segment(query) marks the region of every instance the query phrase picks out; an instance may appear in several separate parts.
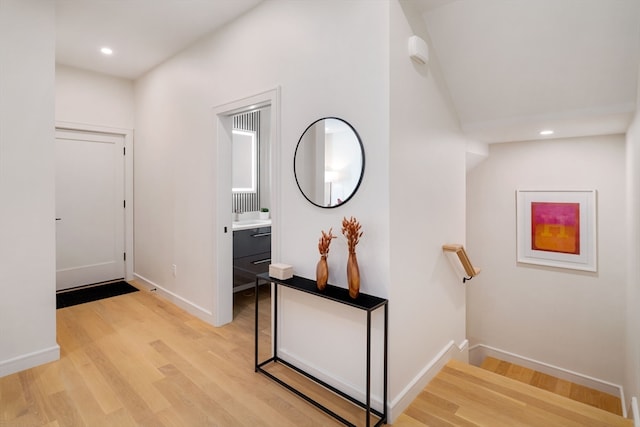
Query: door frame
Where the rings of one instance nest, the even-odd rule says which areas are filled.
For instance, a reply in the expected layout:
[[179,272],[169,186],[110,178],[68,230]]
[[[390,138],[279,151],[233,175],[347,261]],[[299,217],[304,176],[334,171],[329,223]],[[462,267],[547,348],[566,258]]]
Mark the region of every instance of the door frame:
[[124,226],[124,237],[126,258],[125,261],[125,280],[132,280],[134,277],[134,244],[133,239],[134,233],[133,229],[134,225],[133,204],[133,160],[134,155],[133,144],[133,129],[127,129],[62,121],[55,121],[55,130],[71,130],[73,131],[115,134],[123,137],[125,154],[124,156],[124,174],[123,178],[124,188],[125,211]]
[[272,259],[280,259],[280,184],[281,180],[280,153],[280,86],[276,88],[245,98],[218,106],[213,109],[215,129],[214,133],[217,143],[215,200],[216,206],[215,212],[214,239],[215,254],[213,262],[214,270],[213,295],[213,315],[214,326],[221,326],[233,320],[233,254],[231,155],[232,127],[232,115],[270,105],[271,109],[269,142],[270,180],[270,211],[272,223],[272,238],[271,243]]

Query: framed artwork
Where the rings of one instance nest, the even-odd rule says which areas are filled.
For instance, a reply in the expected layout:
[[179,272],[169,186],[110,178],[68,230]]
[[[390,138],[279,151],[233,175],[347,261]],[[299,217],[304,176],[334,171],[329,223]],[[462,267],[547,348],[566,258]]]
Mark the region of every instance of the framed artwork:
[[596,217],[596,190],[557,191],[517,190],[516,194],[517,204],[516,208],[517,218],[517,262],[597,272]]

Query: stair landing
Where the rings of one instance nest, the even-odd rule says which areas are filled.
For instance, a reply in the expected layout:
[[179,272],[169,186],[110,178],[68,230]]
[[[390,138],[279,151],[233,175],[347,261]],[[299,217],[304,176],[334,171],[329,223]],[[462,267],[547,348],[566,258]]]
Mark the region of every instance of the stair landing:
[[619,397],[561,379],[521,366],[517,365],[491,357],[486,357],[482,363],[481,367],[490,371],[563,396],[607,411],[618,415],[622,415],[622,403]]
[[620,416],[516,380],[464,363],[452,360],[434,378],[408,408],[396,421],[392,426],[451,426],[472,427],[477,426],[500,427],[515,427],[519,426],[544,427],[633,427],[633,422]]

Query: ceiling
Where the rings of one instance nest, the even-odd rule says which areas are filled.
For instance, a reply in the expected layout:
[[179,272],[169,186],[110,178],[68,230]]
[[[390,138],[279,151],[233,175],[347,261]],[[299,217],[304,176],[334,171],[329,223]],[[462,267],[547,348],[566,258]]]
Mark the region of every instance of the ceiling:
[[[129,79],[135,79],[217,28],[226,24],[257,5],[261,0],[56,0],[56,62],[67,65]],[[111,57],[102,56],[98,50],[104,46],[110,46],[114,52]]]
[[540,129],[554,129],[553,137],[566,137],[598,134],[625,133],[637,103],[638,66],[640,59],[640,0],[418,0],[418,6],[427,28],[433,53],[438,59],[464,131],[472,139],[488,142],[497,142],[538,139]]
[[[437,58],[463,129],[470,139],[491,143],[538,139],[540,130],[550,128],[555,131],[554,138],[625,132],[637,105],[638,66],[640,62],[640,0],[401,0],[411,5],[424,21],[428,30],[431,58]],[[57,26],[56,56],[59,63],[130,79],[134,79],[207,34],[256,6],[262,0],[56,0]],[[99,47],[109,44],[115,51],[109,58],[98,55]]]

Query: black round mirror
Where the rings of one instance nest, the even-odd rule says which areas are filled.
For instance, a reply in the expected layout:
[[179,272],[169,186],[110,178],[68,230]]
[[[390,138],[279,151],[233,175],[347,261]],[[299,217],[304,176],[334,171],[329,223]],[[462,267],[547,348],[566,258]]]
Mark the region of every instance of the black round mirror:
[[297,184],[304,197],[314,205],[325,208],[333,208],[344,204],[355,194],[362,180],[365,161],[363,144],[356,130],[347,121],[333,117],[325,117],[314,122],[306,128],[299,140],[296,149],[294,159],[294,172]]

